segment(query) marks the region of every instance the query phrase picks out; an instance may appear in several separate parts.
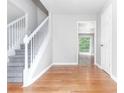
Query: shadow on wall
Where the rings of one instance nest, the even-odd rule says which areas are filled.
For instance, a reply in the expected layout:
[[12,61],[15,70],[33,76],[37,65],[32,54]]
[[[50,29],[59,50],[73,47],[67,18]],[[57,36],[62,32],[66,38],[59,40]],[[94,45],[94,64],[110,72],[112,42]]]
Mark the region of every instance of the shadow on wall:
[[19,18],[25,14],[23,11],[9,1],[7,0],[7,22],[8,24],[13,21]]

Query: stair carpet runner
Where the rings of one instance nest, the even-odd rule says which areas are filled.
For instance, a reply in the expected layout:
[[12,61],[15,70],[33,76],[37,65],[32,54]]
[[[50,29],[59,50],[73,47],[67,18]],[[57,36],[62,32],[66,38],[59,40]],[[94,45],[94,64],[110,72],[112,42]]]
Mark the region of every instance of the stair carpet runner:
[[[24,67],[25,61],[24,63],[25,59],[25,48],[24,44],[21,44],[20,47],[20,49],[15,49],[15,55],[11,56],[8,57],[9,63],[8,61],[7,68],[7,82],[12,83],[23,83],[23,73]],[[28,51],[29,61],[29,65],[27,66],[30,66],[30,54],[31,56],[30,48],[28,48],[29,52]]]

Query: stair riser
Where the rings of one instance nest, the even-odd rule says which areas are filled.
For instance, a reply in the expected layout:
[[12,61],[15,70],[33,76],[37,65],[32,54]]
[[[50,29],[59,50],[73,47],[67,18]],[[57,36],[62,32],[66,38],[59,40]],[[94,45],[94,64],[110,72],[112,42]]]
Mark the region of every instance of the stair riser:
[[[14,54],[24,56],[26,54],[23,52],[17,52]],[[28,54],[31,55],[31,53]]]
[[24,67],[9,67],[8,65],[7,71],[14,72],[18,72],[23,71]]
[[18,66],[16,67],[24,67],[24,64],[20,63],[16,63],[14,64],[8,64],[8,66],[14,67]]
[[[23,58],[11,58],[10,57],[9,62],[24,62],[26,60]],[[32,59],[29,58],[28,60],[30,61]]]
[[[26,50],[24,49],[17,49],[14,51],[20,51],[24,52]],[[28,52],[32,51],[30,50],[32,49],[28,49]]]
[[19,73],[15,72],[17,73],[8,72],[7,75],[8,78],[18,78],[16,77],[20,78],[24,77],[23,76],[22,72]]
[[7,78],[7,82],[12,83],[22,83],[23,82],[22,78]]
[[[10,56],[9,59],[24,59],[26,57],[23,55],[17,55],[19,56],[15,55],[17,56]],[[31,58],[30,54],[28,57],[29,58]]]

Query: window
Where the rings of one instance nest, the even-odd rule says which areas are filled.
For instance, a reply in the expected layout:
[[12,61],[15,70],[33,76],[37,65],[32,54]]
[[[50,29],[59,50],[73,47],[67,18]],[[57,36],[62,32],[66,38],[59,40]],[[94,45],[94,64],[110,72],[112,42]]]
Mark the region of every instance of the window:
[[79,51],[81,54],[84,53],[89,54],[93,54],[94,52],[93,48],[94,50],[94,48],[93,44],[94,46],[93,42],[94,44],[93,40],[94,42],[93,35],[79,34]]
[[80,51],[81,52],[90,52],[90,37],[80,37],[79,41]]

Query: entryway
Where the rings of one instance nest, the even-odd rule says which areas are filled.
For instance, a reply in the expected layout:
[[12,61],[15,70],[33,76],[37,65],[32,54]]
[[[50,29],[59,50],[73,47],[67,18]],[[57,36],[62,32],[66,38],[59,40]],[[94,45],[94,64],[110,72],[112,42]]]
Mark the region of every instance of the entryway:
[[94,21],[82,21],[84,22],[79,22],[77,23],[78,33],[78,64],[81,65],[90,65],[94,64],[94,50],[95,46],[94,48],[95,42],[95,36],[96,26],[96,22]]

